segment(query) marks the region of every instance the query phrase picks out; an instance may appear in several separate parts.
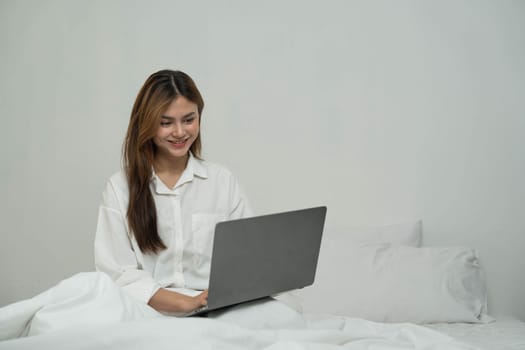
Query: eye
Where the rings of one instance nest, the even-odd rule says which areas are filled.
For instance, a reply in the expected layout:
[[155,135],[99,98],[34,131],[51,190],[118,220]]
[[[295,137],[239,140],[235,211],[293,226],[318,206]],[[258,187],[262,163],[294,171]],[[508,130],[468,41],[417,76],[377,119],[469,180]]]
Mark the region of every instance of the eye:
[[187,124],[192,124],[195,119],[195,117],[190,117],[192,118],[188,118],[184,120],[184,123]]
[[160,125],[163,127],[166,127],[172,124],[171,123],[170,121],[161,121]]

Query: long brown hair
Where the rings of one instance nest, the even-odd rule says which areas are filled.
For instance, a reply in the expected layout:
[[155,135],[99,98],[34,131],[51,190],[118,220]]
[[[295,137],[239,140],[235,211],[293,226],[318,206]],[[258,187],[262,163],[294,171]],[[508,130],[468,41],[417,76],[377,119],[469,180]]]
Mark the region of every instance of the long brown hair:
[[[191,77],[181,71],[161,70],[151,75],[146,81],[140,90],[134,103],[123,148],[123,164],[129,188],[129,202],[127,210],[127,220],[130,228],[142,252],[147,253],[156,253],[166,248],[158,233],[156,209],[153,197],[149,186],[152,175],[152,170],[156,149],[153,139],[160,124],[161,116],[167,109],[170,103],[180,95],[197,105],[200,123],[204,103],[200,93]],[[201,140],[200,133],[189,149],[195,157],[200,158],[201,150]]]

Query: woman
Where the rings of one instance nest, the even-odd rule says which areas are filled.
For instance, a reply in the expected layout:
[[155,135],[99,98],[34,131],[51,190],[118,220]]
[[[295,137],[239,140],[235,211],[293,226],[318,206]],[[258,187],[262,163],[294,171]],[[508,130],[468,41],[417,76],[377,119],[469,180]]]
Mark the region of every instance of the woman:
[[[124,169],[111,177],[106,186],[99,212],[95,243],[95,263],[97,270],[107,273],[128,293],[159,311],[184,313],[206,305],[212,241],[215,224],[219,221],[250,216],[251,210],[237,182],[230,172],[223,167],[201,160],[201,148],[200,125],[204,102],[193,80],[181,71],[162,70],[151,75],[139,92],[133,107],[124,146]],[[204,291],[195,296],[188,296],[165,288],[182,288]]]

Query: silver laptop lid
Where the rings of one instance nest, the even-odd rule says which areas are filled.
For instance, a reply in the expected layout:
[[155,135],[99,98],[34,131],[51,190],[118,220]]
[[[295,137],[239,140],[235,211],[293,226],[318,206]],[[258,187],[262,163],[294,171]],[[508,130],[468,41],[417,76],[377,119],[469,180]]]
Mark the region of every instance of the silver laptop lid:
[[274,214],[222,222],[216,225],[210,273],[208,305],[209,310],[227,306],[272,295],[278,293],[311,285],[314,281],[326,213],[326,207],[311,208]]

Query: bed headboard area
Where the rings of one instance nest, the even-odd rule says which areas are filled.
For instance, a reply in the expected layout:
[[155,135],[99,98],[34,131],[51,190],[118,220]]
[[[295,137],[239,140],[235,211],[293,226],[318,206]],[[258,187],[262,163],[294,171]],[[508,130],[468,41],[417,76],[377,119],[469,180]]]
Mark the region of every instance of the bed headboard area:
[[[0,306],[32,296],[80,271],[93,271],[93,242],[101,194],[108,178],[120,168],[122,145],[135,96],[147,75],[164,68],[186,70],[200,87],[205,103],[200,125],[204,159],[224,165],[234,173],[257,215],[324,205],[328,207],[321,261],[327,267],[318,274],[324,289],[348,291],[354,282],[366,288],[353,297],[375,303],[375,309],[357,310],[358,305],[347,305],[354,312],[372,312],[377,319],[395,320],[405,317],[440,319],[440,307],[449,308],[446,316],[479,321],[489,316],[508,315],[525,320],[525,217],[525,39],[525,10],[523,2],[411,1],[304,2],[260,2],[230,1],[228,8],[215,1],[193,3],[139,2],[126,8],[103,2],[68,2],[51,0],[44,2],[3,1],[0,7],[0,44],[3,52],[0,67],[0,112],[2,124],[0,276]],[[390,289],[405,301],[405,314],[388,312],[391,301],[378,292]],[[189,14],[173,20],[172,12]],[[449,284],[444,295],[442,286],[443,277]],[[309,307],[323,307],[314,301]]]

